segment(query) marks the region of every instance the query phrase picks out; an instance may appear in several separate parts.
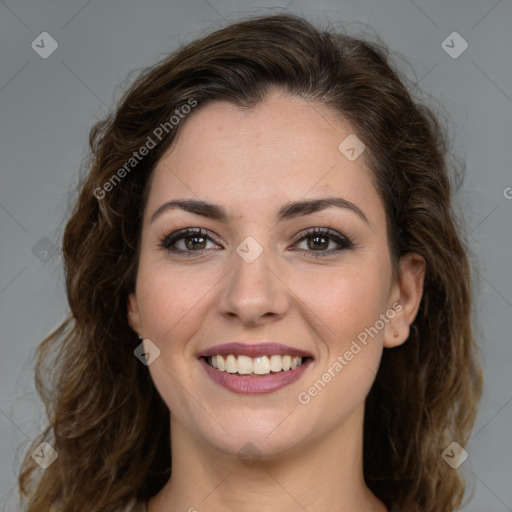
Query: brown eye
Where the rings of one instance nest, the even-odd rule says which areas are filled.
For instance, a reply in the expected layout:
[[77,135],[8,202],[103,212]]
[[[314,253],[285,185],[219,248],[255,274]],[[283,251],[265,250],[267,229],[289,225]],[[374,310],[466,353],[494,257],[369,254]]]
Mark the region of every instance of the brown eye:
[[[214,245],[214,248],[218,248],[209,235],[207,231],[200,228],[187,228],[170,234],[161,241],[159,245],[170,252],[175,253],[194,253],[199,254],[204,250],[208,249],[207,244],[210,240]],[[181,242],[181,248],[179,245]]]
[[[308,256],[317,257],[329,256],[348,249],[354,249],[355,247],[351,240],[337,232],[326,228],[316,228],[303,234],[298,240],[298,242],[306,241],[307,250],[303,252]],[[327,250],[332,243],[339,247],[331,250]]]
[[181,238],[185,241],[185,247],[190,250],[199,249],[199,250],[204,249],[205,249],[206,238],[207,237],[194,235],[195,236],[188,237],[190,236],[184,237]]
[[312,236],[307,236],[308,243],[308,247],[313,250],[320,249],[324,249],[328,248],[329,244],[332,240],[331,241],[329,237],[322,235],[316,235]]

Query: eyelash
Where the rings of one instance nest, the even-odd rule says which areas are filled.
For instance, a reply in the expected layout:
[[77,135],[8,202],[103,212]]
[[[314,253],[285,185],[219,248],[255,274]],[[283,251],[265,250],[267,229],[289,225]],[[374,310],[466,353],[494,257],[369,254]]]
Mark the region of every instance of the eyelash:
[[[355,244],[347,237],[336,232],[328,228],[314,228],[314,229],[301,233],[294,240],[294,244],[316,235],[320,235],[339,244],[341,247],[337,249],[329,251],[313,251],[301,250],[307,257],[320,258],[327,257],[341,252],[345,250],[351,250],[356,248]],[[201,256],[205,253],[205,249],[196,251],[192,251],[179,249],[170,249],[179,240],[195,236],[205,237],[216,243],[217,243],[210,235],[208,231],[201,228],[188,228],[180,230],[165,236],[160,242],[158,246],[172,254],[182,255],[186,257]]]

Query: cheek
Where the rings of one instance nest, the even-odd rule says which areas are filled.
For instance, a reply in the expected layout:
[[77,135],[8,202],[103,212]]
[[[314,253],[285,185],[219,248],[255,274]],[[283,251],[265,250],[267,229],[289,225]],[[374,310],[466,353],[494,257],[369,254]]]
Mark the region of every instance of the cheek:
[[298,278],[292,288],[294,292],[305,304],[318,320],[322,336],[330,351],[342,350],[347,343],[365,329],[373,325],[379,319],[379,315],[385,311],[388,298],[387,291],[389,286],[385,271],[376,265],[373,266],[367,262],[358,269],[350,268],[337,268],[328,273],[324,271]]
[[372,266],[367,261],[361,271],[337,269],[329,275],[317,275],[318,279],[311,278],[304,281],[296,294],[307,298],[307,303],[317,326],[317,332],[321,337],[322,362],[311,377],[305,383],[308,387],[301,390],[303,394],[298,397],[300,403],[304,404],[312,401],[322,410],[331,408],[333,418],[340,420],[364,400],[370,389],[378,369],[383,348],[382,342],[384,333],[379,316],[386,312],[388,283],[385,271],[376,264]]
[[185,272],[175,268],[171,269],[163,264],[141,261],[137,283],[137,294],[142,326],[145,336],[152,339],[155,343],[165,345],[170,341],[177,341],[182,338],[179,334],[194,317],[194,311],[201,308],[201,299],[209,288],[196,272],[192,272],[188,268]]
[[324,284],[325,289],[319,286],[309,287],[309,303],[314,310],[315,315],[318,319],[317,325],[323,326],[317,331],[322,337],[321,343],[323,355],[321,362],[306,380],[297,397],[298,401],[307,413],[304,421],[310,422],[314,431],[333,428],[341,424],[358,408],[362,406],[370,390],[378,370],[383,348],[382,342],[384,330],[372,330],[386,307],[386,283],[378,273],[366,272],[361,274],[351,273],[346,275],[338,272],[336,286],[332,284],[334,280]]
[[183,384],[191,381],[191,365],[184,363],[195,359],[188,344],[200,324],[203,306],[208,299],[206,292],[211,288],[199,274],[188,269],[184,271],[161,262],[145,261],[141,259],[137,281],[137,295],[144,338],[148,338],[160,348],[160,355],[148,368],[152,379],[163,400],[171,410],[177,412],[184,419],[194,415],[194,401],[191,402],[188,394],[183,392]]

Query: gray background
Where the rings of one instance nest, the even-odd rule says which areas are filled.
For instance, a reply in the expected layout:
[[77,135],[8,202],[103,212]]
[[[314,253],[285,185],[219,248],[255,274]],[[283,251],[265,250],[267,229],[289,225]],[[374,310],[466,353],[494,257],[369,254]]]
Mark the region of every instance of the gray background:
[[[460,468],[474,487],[475,495],[464,511],[501,512],[512,510],[512,378],[510,368],[512,360],[512,274],[508,268],[511,252],[512,196],[511,149],[512,137],[512,4],[510,0],[342,0],[241,1],[229,0],[126,1],[72,0],[0,0],[0,132],[1,150],[0,225],[1,231],[0,304],[1,332],[0,386],[0,510],[17,510],[16,472],[30,439],[44,426],[44,410],[33,386],[34,350],[40,340],[64,318],[67,311],[59,246],[81,160],[86,151],[88,132],[94,121],[104,114],[118,96],[129,72],[151,64],[179,45],[245,15],[287,11],[305,15],[313,21],[344,23],[349,29],[367,22],[384,41],[411,64],[399,64],[404,72],[448,111],[454,150],[466,160],[466,177],[456,201],[466,217],[469,239],[477,266],[475,331],[480,344],[485,375],[485,393],[472,437],[466,448],[470,455]],[[44,60],[30,45],[45,30],[59,43],[56,51]],[[455,30],[470,46],[457,58],[450,57],[441,44]],[[459,42],[447,43],[460,50]]]

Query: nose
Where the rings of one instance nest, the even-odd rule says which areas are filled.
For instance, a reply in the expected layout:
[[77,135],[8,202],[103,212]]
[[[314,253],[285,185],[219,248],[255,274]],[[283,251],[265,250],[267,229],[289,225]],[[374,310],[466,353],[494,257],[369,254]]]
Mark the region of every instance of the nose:
[[269,249],[264,249],[255,260],[245,259],[236,250],[231,254],[229,264],[231,268],[224,280],[217,303],[220,314],[231,319],[236,318],[244,325],[251,326],[263,325],[283,317],[289,306],[289,289],[283,278],[278,272],[276,263]]

